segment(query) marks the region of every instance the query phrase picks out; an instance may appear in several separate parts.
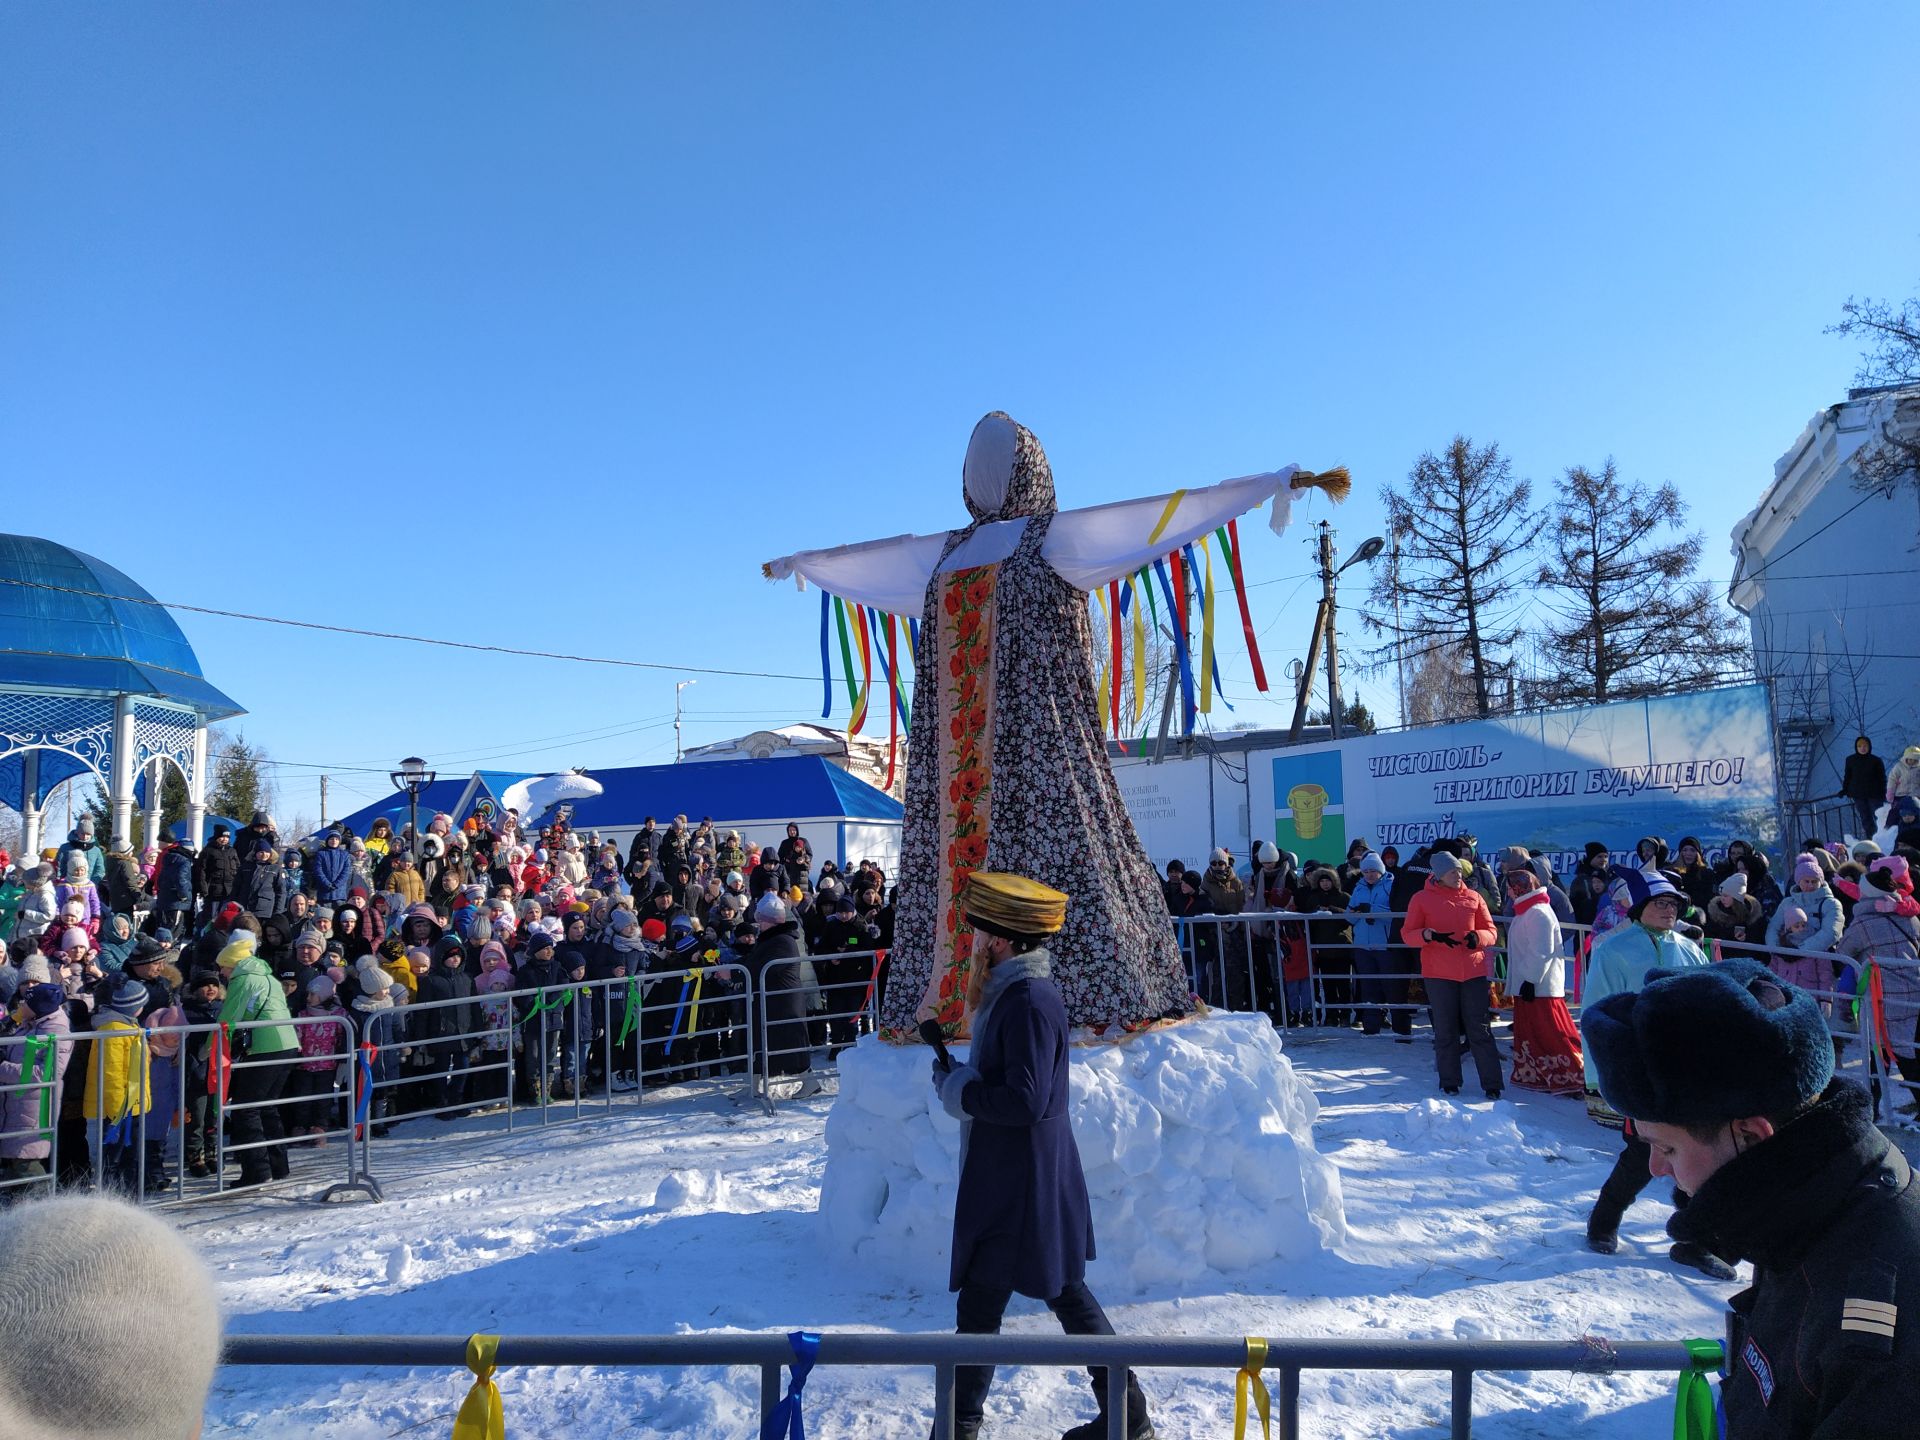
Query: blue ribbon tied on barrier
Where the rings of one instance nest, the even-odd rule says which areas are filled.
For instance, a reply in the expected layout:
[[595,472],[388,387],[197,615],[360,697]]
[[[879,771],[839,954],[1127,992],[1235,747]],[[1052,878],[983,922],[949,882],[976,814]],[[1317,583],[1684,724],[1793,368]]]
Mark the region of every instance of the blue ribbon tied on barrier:
[[806,1381],[816,1361],[821,1337],[816,1333],[798,1331],[790,1332],[787,1338],[794,1355],[787,1392],[761,1424],[760,1440],[806,1440],[802,1411],[802,1392]]
[[668,1057],[672,1055],[675,1040],[678,1038],[681,1021],[686,1009],[688,998],[694,978],[690,974],[684,977],[671,1021],[669,1035],[664,1052]]
[[374,1061],[378,1054],[378,1048],[369,1042],[363,1042],[359,1048],[357,1062],[360,1089],[356,1097],[354,1121],[357,1133],[366,1123],[369,1115],[374,1086]]

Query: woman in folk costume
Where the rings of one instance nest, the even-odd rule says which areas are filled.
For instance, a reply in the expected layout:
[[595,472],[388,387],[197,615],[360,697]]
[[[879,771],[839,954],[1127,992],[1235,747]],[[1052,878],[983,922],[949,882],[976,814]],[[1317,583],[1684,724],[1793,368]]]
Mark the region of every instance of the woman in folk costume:
[[1071,1024],[1138,1026],[1191,1009],[1187,978],[1153,871],[1118,792],[1107,759],[1086,592],[1103,590],[1271,498],[1275,530],[1285,529],[1293,491],[1313,486],[1342,497],[1348,485],[1343,471],[1317,477],[1292,467],[1187,491],[1059,513],[1049,464],[1036,437],[1000,411],[975,426],[963,467],[964,499],[973,522],[960,530],[795,554],[763,567],[769,578],[800,577],[845,600],[893,615],[919,615],[900,891],[882,1033],[901,1042],[915,1037],[918,1018],[937,1017],[951,1033],[963,1029],[971,934],[959,901],[972,874],[981,869],[1019,872],[1072,895],[1065,923],[1049,945]]
[[1548,891],[1532,868],[1522,864],[1507,869],[1505,879],[1514,917],[1508,928],[1508,982],[1514,998],[1512,1085],[1525,1089],[1580,1098],[1585,1090],[1580,1036],[1566,1008],[1562,933]]

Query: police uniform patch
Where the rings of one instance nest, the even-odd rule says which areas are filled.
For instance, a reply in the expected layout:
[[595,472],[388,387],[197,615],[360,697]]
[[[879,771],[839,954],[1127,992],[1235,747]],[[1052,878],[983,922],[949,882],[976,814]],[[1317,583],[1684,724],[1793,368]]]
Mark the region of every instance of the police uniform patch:
[[1741,1353],[1743,1362],[1751,1374],[1760,1392],[1763,1403],[1770,1405],[1775,1389],[1775,1379],[1770,1363],[1753,1338],[1748,1338]]

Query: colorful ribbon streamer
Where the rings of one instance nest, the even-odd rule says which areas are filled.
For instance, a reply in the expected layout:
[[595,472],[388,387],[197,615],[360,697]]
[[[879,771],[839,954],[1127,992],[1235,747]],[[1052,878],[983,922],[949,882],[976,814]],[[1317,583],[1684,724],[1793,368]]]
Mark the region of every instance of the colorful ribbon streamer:
[[[1175,601],[1173,588],[1164,562],[1157,558],[1153,563],[1153,568],[1169,604],[1169,613],[1174,617],[1173,632],[1179,680],[1182,698],[1183,733],[1189,733],[1192,729],[1195,706],[1192,669],[1179,608]],[[1177,567],[1178,563],[1177,552],[1173,559]]]
[[1141,601],[1135,578],[1130,577],[1122,599],[1123,610],[1130,608],[1132,612],[1132,659],[1133,685],[1131,726],[1140,726],[1144,719],[1146,679],[1146,638],[1145,617],[1146,605]]
[[1866,972],[1873,1045],[1887,1066],[1886,1073],[1897,1076],[1899,1072],[1896,1052],[1893,1045],[1885,1009],[1883,971],[1877,960],[1870,960]]
[[1122,684],[1123,643],[1121,629],[1121,603],[1119,581],[1115,579],[1108,582],[1109,653],[1107,699],[1110,725],[1116,737],[1120,732],[1120,695]]
[[856,604],[852,608],[854,620],[854,633],[857,643],[861,667],[860,694],[849,722],[848,734],[858,734],[862,728],[868,715],[872,688],[872,648],[868,631],[866,607]]
[[1712,1387],[1707,1372],[1719,1370],[1723,1362],[1723,1348],[1720,1342],[1706,1339],[1688,1339],[1685,1343],[1691,1363],[1679,1376],[1673,1426],[1673,1440],[1717,1440],[1718,1431]]
[[378,1055],[378,1047],[367,1041],[358,1046],[357,1065],[360,1086],[355,1105],[354,1122],[356,1139],[361,1138],[369,1119],[375,1082],[374,1063]]
[[212,1036],[208,1067],[207,1093],[225,1106],[230,1091],[232,1060],[232,1042],[230,1025],[224,1022]]
[[802,1410],[802,1394],[805,1383],[817,1359],[820,1337],[816,1332],[792,1331],[787,1337],[794,1356],[787,1392],[761,1423],[761,1440],[806,1440]]
[[1148,538],[1148,544],[1151,545],[1158,541],[1173,519],[1179,505],[1186,492],[1184,487],[1173,492],[1167,501],[1162,513]]
[[832,701],[832,683],[829,638],[830,621],[833,597],[826,591],[821,590],[820,636],[819,640],[823,686],[823,708],[821,714],[823,719],[830,717]]
[[[22,1081],[31,1082],[37,1078],[41,1084],[39,1114],[40,1139],[51,1140],[54,1126],[53,1105],[53,1090],[57,1061],[57,1040],[51,1036],[31,1036],[26,1039],[23,1048]],[[35,1077],[36,1068],[42,1073]]]
[[1234,1418],[1234,1440],[1245,1440],[1248,1415],[1248,1396],[1251,1389],[1260,1421],[1262,1437],[1271,1438],[1271,1410],[1269,1393],[1260,1374],[1266,1363],[1269,1345],[1263,1337],[1246,1337],[1246,1360],[1236,1376]]
[[[1202,537],[1200,544],[1203,563],[1202,618],[1201,654],[1202,658],[1199,709],[1201,713],[1211,713],[1217,664],[1213,645],[1215,596],[1213,580],[1211,554],[1206,543],[1206,537]],[[1188,546],[1187,553],[1191,564],[1192,549]]]
[[675,1042],[680,1035],[680,1023],[683,1013],[687,1013],[691,993],[691,1010],[687,1032],[691,1037],[698,1027],[698,1011],[700,1003],[705,970],[696,968],[690,970],[684,978],[670,1026],[669,1034],[664,1053],[670,1057]]
[[506,1432],[500,1391],[493,1378],[499,1345],[499,1336],[475,1334],[468,1339],[465,1362],[475,1378],[457,1413],[452,1432],[452,1440],[505,1440]]
[[899,727],[902,709],[902,703],[896,651],[896,622],[894,614],[888,613],[885,617],[885,654],[884,661],[888,674],[890,697],[888,712],[888,754],[884,788],[890,793],[894,785]]
[[628,980],[626,1000],[620,1029],[614,1043],[617,1048],[624,1047],[631,1036],[637,1024],[641,1007],[638,977],[633,977]]
[[1246,643],[1257,691],[1267,693],[1268,685],[1252,623],[1246,590],[1236,519],[1228,519],[1223,547],[1229,539],[1232,547],[1227,551]]
[[848,633],[845,604],[836,595],[833,599],[834,614],[842,663],[844,683],[847,689],[850,713],[860,704],[860,698],[853,660],[853,652]]

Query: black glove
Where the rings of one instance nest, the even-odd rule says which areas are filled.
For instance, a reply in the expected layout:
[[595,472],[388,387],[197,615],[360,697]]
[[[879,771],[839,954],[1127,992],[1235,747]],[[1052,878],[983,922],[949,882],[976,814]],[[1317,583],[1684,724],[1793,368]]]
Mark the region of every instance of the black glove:
[[1523,1001],[1532,1001],[1536,998],[1534,985],[1532,981],[1522,982],[1518,994],[1518,998]]

